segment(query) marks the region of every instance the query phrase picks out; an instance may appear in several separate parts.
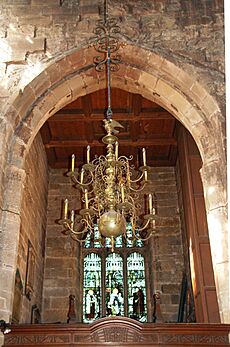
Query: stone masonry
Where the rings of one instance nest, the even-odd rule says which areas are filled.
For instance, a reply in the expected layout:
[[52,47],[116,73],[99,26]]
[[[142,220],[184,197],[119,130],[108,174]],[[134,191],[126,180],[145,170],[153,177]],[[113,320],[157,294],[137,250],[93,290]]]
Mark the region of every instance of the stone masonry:
[[[25,163],[26,179],[24,183],[24,188],[22,200],[20,236],[19,239],[18,252],[17,267],[20,273],[23,286],[22,291],[22,305],[20,311],[20,323],[30,323],[32,305],[37,305],[41,313],[42,305],[43,273],[44,269],[45,244],[47,203],[48,181],[48,168],[46,156],[41,138],[39,134],[35,139],[27,156]],[[26,297],[25,292],[28,243],[28,239],[30,241],[35,253],[35,262],[33,270],[34,274],[33,292],[30,300]]]

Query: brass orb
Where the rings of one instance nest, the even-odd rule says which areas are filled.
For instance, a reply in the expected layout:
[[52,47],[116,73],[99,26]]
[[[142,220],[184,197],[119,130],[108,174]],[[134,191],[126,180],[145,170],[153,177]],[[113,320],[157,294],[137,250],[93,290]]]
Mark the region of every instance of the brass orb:
[[105,237],[109,237],[113,236],[114,238],[126,232],[126,223],[125,219],[120,213],[113,210],[109,211],[104,213],[101,217],[98,224],[98,228],[100,233]]

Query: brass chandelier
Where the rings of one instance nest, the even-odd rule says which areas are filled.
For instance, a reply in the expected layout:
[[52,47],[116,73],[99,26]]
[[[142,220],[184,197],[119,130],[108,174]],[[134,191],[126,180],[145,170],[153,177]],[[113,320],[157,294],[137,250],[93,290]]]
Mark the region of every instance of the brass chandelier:
[[148,176],[149,168],[146,163],[146,151],[144,147],[142,150],[142,161],[143,165],[138,169],[138,174],[134,174],[134,167],[131,163],[133,156],[128,157],[119,154],[119,145],[117,135],[120,132],[115,128],[124,128],[120,123],[112,119],[110,77],[110,72],[118,70],[118,65],[121,61],[119,56],[115,54],[119,48],[119,43],[115,35],[121,31],[114,18],[107,19],[107,3],[105,0],[104,9],[104,20],[100,21],[95,30],[97,37],[95,48],[98,52],[103,54],[103,57],[97,55],[94,59],[97,71],[104,71],[107,65],[107,82],[108,104],[106,115],[106,119],[103,120],[106,134],[101,140],[106,146],[106,155],[97,156],[92,160],[90,160],[90,146],[87,146],[87,161],[77,173],[75,169],[75,154],[72,155],[71,169],[68,173],[73,182],[75,187],[80,188],[82,195],[82,200],[84,207],[77,214],[75,210],[69,211],[67,198],[64,200],[63,211],[63,215],[59,223],[65,227],[66,232],[70,234],[72,238],[80,242],[84,242],[88,233],[94,233],[96,224],[98,226],[99,236],[98,240],[104,247],[106,238],[110,238],[112,251],[114,250],[115,240],[117,236],[122,235],[126,238],[126,228],[128,224],[132,226],[132,239],[137,239],[146,240],[151,237],[155,230],[156,209],[153,203],[153,198],[152,194],[148,194],[148,213],[144,215],[142,224],[138,215],[140,207],[137,201],[139,197],[139,193],[143,190],[148,182]]

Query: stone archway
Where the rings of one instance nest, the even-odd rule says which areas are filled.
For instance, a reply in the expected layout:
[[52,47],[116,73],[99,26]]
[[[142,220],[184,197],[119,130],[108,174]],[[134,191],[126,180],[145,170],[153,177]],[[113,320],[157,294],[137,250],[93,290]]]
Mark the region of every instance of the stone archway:
[[[221,114],[217,103],[197,81],[173,64],[152,52],[130,45],[126,45],[120,49],[123,62],[118,73],[112,79],[112,86],[136,93],[140,93],[146,98],[156,102],[173,114],[190,132],[195,140],[200,151],[203,161],[202,176],[204,188],[206,195],[206,203],[209,226],[209,231],[214,271],[216,282],[221,321],[226,323],[230,321],[228,309],[229,305],[228,289],[227,236],[226,191],[226,162],[223,147],[224,142],[221,127]],[[18,239],[20,224],[20,209],[23,181],[26,175],[23,168],[25,156],[35,136],[45,121],[61,108],[78,97],[105,87],[105,79],[96,72],[92,64],[95,49],[91,47],[75,51],[50,65],[28,85],[19,94],[6,111],[6,116],[11,122],[9,130],[5,135],[8,142],[8,150],[5,154],[5,166],[3,179],[4,193],[3,211],[1,218],[1,224],[3,232],[0,238],[5,247],[1,255],[3,260],[2,276],[8,279],[7,290],[2,295],[3,299],[3,306],[2,313],[7,321],[11,311]],[[220,250],[216,248],[218,242]]]

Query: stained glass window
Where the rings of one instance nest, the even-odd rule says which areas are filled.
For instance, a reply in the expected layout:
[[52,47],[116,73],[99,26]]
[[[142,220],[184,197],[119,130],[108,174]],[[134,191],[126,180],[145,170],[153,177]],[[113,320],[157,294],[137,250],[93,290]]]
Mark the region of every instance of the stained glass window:
[[124,315],[124,293],[123,282],[124,284],[123,277],[123,260],[121,256],[115,253],[112,253],[106,257],[106,299],[105,297],[106,302],[106,316],[115,316]]
[[111,253],[111,248],[110,239],[104,239],[104,247],[101,246],[100,237],[97,226],[92,234],[88,235],[83,249],[84,268],[83,279],[83,322],[89,323],[101,317],[110,316],[127,316],[143,322],[147,321],[147,316],[145,276],[145,267],[143,251],[144,249],[144,241],[131,238],[131,225],[127,224],[126,235],[117,237],[115,241],[115,252]]
[[100,256],[94,253],[89,253],[91,254],[86,255],[84,259],[84,275],[83,298],[83,322],[89,322],[93,321],[101,316],[101,260]]
[[128,291],[128,316],[143,322],[147,321],[146,302],[145,274],[144,256],[137,252],[132,252],[127,258],[127,269]]

